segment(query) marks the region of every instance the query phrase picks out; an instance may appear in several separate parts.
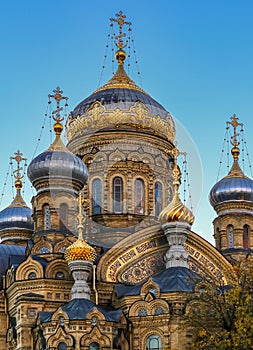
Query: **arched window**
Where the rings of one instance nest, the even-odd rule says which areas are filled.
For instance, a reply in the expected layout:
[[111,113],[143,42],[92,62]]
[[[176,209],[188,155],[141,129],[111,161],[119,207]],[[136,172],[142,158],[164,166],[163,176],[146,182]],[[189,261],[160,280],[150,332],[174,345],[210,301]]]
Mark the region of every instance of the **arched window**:
[[62,342],[60,342],[57,348],[59,350],[67,350],[67,346],[66,343]]
[[134,197],[135,195],[134,206],[135,206],[134,211],[137,214],[144,214],[145,197],[144,188],[144,182],[142,179],[138,178],[135,180],[134,189]]
[[162,345],[161,338],[157,335],[152,335],[148,337],[146,344],[146,350],[162,350]]
[[142,316],[140,317],[144,316],[147,316],[147,310],[144,308],[142,308],[138,310],[138,316]]
[[30,274],[29,272],[28,279],[36,279],[37,277],[35,272],[31,272]]
[[249,248],[249,227],[248,225],[244,225],[243,228],[243,248],[245,248],[245,249]]
[[45,204],[43,207],[44,224],[44,228],[45,230],[50,229],[51,226],[50,221],[50,208],[48,204]]
[[100,350],[100,347],[98,343],[96,342],[92,342],[89,346],[89,350]]
[[229,248],[233,248],[234,246],[234,230],[233,225],[228,225],[228,246]]
[[55,278],[58,279],[65,279],[65,275],[64,272],[60,271],[57,271],[55,275]]
[[115,177],[113,180],[113,212],[116,213],[122,213],[123,211],[123,185],[122,178],[120,177]]
[[155,216],[157,216],[158,217],[162,209],[162,184],[160,182],[156,182],[155,185]]
[[102,184],[100,179],[97,178],[93,180],[92,185],[92,214],[99,214],[101,213],[102,199]]
[[163,308],[159,307],[155,309],[154,315],[159,315],[164,314],[164,312]]
[[68,226],[68,205],[65,203],[61,203],[60,206],[60,230],[66,230]]

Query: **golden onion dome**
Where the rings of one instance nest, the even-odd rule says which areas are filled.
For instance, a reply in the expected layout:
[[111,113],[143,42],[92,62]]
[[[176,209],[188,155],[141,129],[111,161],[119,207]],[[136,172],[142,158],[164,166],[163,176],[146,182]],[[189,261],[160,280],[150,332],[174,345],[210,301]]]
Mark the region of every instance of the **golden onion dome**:
[[167,207],[164,208],[160,214],[159,217],[160,222],[163,224],[170,222],[187,222],[191,225],[193,224],[194,220],[194,216],[192,212],[181,202],[178,192],[176,191],[172,200]]
[[68,262],[70,261],[83,260],[93,262],[95,261],[97,255],[93,247],[92,247],[82,239],[78,238],[75,242],[68,247],[65,252],[65,258]]

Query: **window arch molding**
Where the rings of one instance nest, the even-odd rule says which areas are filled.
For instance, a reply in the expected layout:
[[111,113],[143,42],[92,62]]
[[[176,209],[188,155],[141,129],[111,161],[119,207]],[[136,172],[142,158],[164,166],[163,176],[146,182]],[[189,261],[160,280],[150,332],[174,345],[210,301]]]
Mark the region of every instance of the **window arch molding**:
[[90,197],[92,205],[91,208],[91,213],[94,214],[101,214],[103,205],[102,195],[103,191],[103,182],[101,178],[99,177],[95,177],[91,179],[90,186]]
[[116,214],[120,214],[125,212],[125,207],[124,203],[126,196],[125,190],[126,188],[126,181],[124,177],[120,174],[115,174],[110,178],[111,188],[111,206],[112,212]]
[[[152,328],[143,336],[142,341],[142,348],[148,350],[161,350],[166,348],[167,350],[168,344],[164,343],[163,339],[164,337],[164,336],[161,330],[156,328]],[[152,339],[151,337],[154,337],[159,338],[158,342],[154,342],[156,346],[157,344],[161,347],[147,347],[148,341]],[[152,346],[153,344],[151,343],[150,345]]]
[[228,244],[228,248],[234,248],[234,226],[230,224],[227,226],[227,230]]
[[[144,215],[147,213],[148,209],[148,182],[146,178],[140,175],[138,175],[132,178],[132,207],[133,213]],[[141,180],[143,186],[143,190],[142,197],[139,193],[139,197],[138,199],[136,184],[137,186],[137,180],[140,183]],[[142,203],[139,203],[141,199]]]
[[69,207],[67,203],[61,203],[59,207],[59,224],[60,230],[67,230],[68,226],[68,219],[69,211]]
[[155,216],[158,217],[164,206],[163,204],[164,200],[164,196],[163,194],[164,190],[164,186],[162,182],[160,180],[156,180],[155,182],[154,191],[154,200]]
[[51,227],[51,218],[50,207],[49,203],[45,203],[45,205],[44,203],[42,207],[43,219],[43,229],[46,230],[50,229]]
[[243,227],[243,248],[246,249],[250,248],[250,244],[249,240],[250,236],[250,229],[249,225],[245,224]]

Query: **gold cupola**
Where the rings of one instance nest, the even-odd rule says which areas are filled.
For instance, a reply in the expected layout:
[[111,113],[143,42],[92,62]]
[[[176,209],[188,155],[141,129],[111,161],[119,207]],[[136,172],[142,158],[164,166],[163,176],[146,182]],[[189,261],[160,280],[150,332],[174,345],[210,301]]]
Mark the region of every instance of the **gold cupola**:
[[87,242],[84,241],[82,237],[83,233],[83,225],[82,204],[82,200],[81,191],[79,194],[79,213],[77,217],[78,219],[78,226],[79,236],[77,240],[66,249],[65,254],[65,258],[68,262],[82,260],[87,261],[94,262],[97,256],[94,248],[90,246]]
[[171,222],[186,222],[192,225],[194,221],[194,216],[190,209],[187,208],[182,202],[179,196],[178,190],[180,184],[179,180],[180,172],[178,168],[177,162],[177,158],[180,153],[176,146],[172,152],[173,155],[175,160],[175,164],[173,172],[174,178],[174,183],[173,181],[174,189],[174,195],[172,200],[161,212],[159,216],[159,221],[163,224]]

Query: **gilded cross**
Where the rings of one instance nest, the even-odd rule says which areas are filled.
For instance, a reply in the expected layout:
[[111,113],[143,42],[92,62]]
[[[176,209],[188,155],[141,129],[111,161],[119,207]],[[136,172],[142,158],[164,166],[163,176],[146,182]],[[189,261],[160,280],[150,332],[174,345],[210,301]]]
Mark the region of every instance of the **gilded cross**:
[[[127,36],[125,35],[127,34],[123,33],[123,27],[125,24],[130,26],[131,24],[131,22],[129,22],[125,21],[126,16],[124,15],[123,15],[122,11],[118,11],[120,12],[116,14],[116,17],[118,18],[110,18],[111,23],[112,22],[116,22],[119,26],[119,35],[115,37],[118,41],[117,42],[115,41],[116,46],[120,49],[122,49],[127,46],[126,45],[126,43],[124,46],[123,37]],[[112,23],[111,25],[113,25]]]
[[236,116],[236,114],[234,114],[230,119],[232,120],[227,122],[226,121],[227,125],[231,124],[234,130],[234,133],[232,137],[231,135],[231,141],[230,141],[233,146],[236,147],[241,143],[237,140],[237,136],[239,136],[239,135],[236,130],[238,126],[243,126],[243,123],[238,123],[238,119],[239,120]]
[[174,163],[173,176],[174,176],[176,189],[178,189],[180,173],[180,171],[178,167],[178,157],[179,155],[183,155],[185,156],[188,154],[185,152],[180,152],[176,144],[172,151],[172,154],[174,159]]
[[58,87],[54,90],[53,89],[54,94],[50,94],[48,95],[49,99],[49,103],[51,103],[50,98],[54,98],[56,102],[56,110],[52,112],[53,116],[53,119],[58,123],[59,123],[65,118],[61,118],[60,113],[63,109],[60,105],[61,100],[66,100],[66,102],[65,106],[67,106],[68,97],[64,96],[62,96],[63,91]]
[[18,180],[21,180],[23,177],[23,175],[21,175],[20,171],[24,169],[21,166],[20,168],[20,164],[23,160],[24,161],[26,162],[27,158],[22,157],[23,154],[19,151],[21,150],[16,150],[18,151],[13,154],[15,155],[14,157],[10,157],[10,160],[15,160],[17,163],[17,168],[14,172],[13,170],[14,177]]

